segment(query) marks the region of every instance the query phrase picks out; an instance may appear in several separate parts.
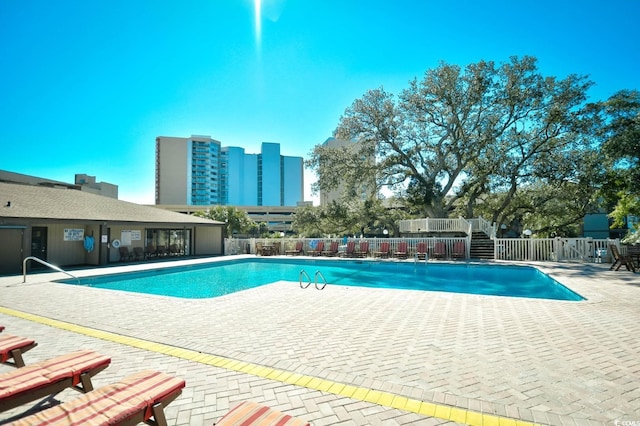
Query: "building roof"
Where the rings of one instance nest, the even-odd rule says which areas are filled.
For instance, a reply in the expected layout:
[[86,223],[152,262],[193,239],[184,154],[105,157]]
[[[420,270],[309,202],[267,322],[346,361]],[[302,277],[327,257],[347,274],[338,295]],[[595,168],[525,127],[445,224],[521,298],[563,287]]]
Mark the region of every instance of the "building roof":
[[63,188],[55,188],[22,184],[4,183],[0,182],[0,218],[18,218],[41,219],[96,221],[117,222],[160,223],[193,224],[204,224],[213,225],[224,223],[204,218],[169,211],[153,207],[136,204],[73,189]]

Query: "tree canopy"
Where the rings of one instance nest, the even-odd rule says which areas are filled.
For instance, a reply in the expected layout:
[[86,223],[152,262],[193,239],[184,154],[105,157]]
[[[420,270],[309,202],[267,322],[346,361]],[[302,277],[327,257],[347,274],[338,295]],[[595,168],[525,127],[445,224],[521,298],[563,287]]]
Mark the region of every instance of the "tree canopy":
[[587,102],[587,91],[593,85],[586,76],[570,75],[562,79],[540,74],[535,57],[514,57],[502,64],[482,61],[463,67],[442,63],[435,69],[427,70],[421,80],[415,79],[397,97],[381,88],[368,91],[345,110],[335,131],[336,138],[357,142],[356,149],[332,149],[317,145],[307,163],[320,176],[314,190],[334,190],[341,184],[346,188],[356,188],[364,181],[374,181],[376,189],[387,188],[406,203],[407,210],[419,217],[446,217],[455,211],[467,217],[473,217],[482,212],[498,223],[518,217],[523,220],[531,209],[545,214],[559,209],[558,199],[569,202],[573,212],[555,224],[539,222],[540,228],[560,227],[581,217],[596,205],[598,188],[606,171],[604,154],[601,148],[604,138],[595,131],[602,123],[601,104]]
[[226,223],[226,236],[232,236],[236,233],[244,233],[248,232],[253,228],[257,227],[257,225],[244,211],[233,206],[220,206],[215,206],[205,211],[200,211],[192,213],[195,216],[202,217]]

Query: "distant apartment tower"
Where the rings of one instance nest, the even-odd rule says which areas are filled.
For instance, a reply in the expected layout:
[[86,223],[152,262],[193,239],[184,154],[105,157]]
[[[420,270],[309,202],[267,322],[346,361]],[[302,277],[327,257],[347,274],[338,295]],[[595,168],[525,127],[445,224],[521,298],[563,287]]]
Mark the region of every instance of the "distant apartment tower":
[[246,154],[244,148],[236,147],[222,147],[219,141],[214,140],[207,136],[193,136],[189,138],[169,137],[156,137],[156,204],[201,205],[268,206],[296,206],[304,198],[303,177],[303,159],[298,157],[281,156],[280,151],[280,144],[263,142],[260,154]]
[[156,159],[155,198],[156,204],[203,205],[220,204],[220,172],[219,168],[220,150],[220,142],[212,139],[208,136],[191,136],[190,138],[172,137],[156,137]]

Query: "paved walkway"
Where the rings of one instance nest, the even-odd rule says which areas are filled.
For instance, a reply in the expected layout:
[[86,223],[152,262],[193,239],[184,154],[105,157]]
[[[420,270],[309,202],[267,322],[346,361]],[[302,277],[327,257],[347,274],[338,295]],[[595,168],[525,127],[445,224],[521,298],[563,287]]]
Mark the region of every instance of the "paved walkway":
[[[96,386],[106,385],[143,368],[153,368],[186,378],[187,388],[166,410],[170,425],[210,425],[238,401],[250,399],[308,420],[314,425],[489,424],[543,424],[564,425],[640,423],[640,274],[608,271],[608,265],[539,264],[544,271],[589,299],[583,303],[445,293],[328,286],[322,291],[300,289],[297,283],[281,282],[217,298],[193,300],[162,297],[50,283],[64,276],[58,273],[30,275],[24,284],[21,276],[0,277],[0,321],[9,333],[35,338],[39,345],[24,356],[27,363],[76,349],[92,349],[112,356],[112,366],[94,378]],[[29,409],[29,405],[0,414],[0,422]],[[116,270],[160,267],[150,264],[123,266]],[[84,270],[73,273],[82,276],[96,271]],[[60,399],[73,398],[68,391]]]

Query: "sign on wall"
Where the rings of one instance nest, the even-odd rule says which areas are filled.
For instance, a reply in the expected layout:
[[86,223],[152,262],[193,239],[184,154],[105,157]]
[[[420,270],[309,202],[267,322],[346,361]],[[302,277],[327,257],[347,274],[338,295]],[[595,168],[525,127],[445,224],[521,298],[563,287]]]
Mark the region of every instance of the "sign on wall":
[[123,245],[127,246],[131,245],[132,240],[133,241],[139,241],[142,239],[141,236],[141,231],[139,230],[125,230],[121,231],[121,241]]
[[82,241],[84,237],[84,229],[64,228],[64,241]]

